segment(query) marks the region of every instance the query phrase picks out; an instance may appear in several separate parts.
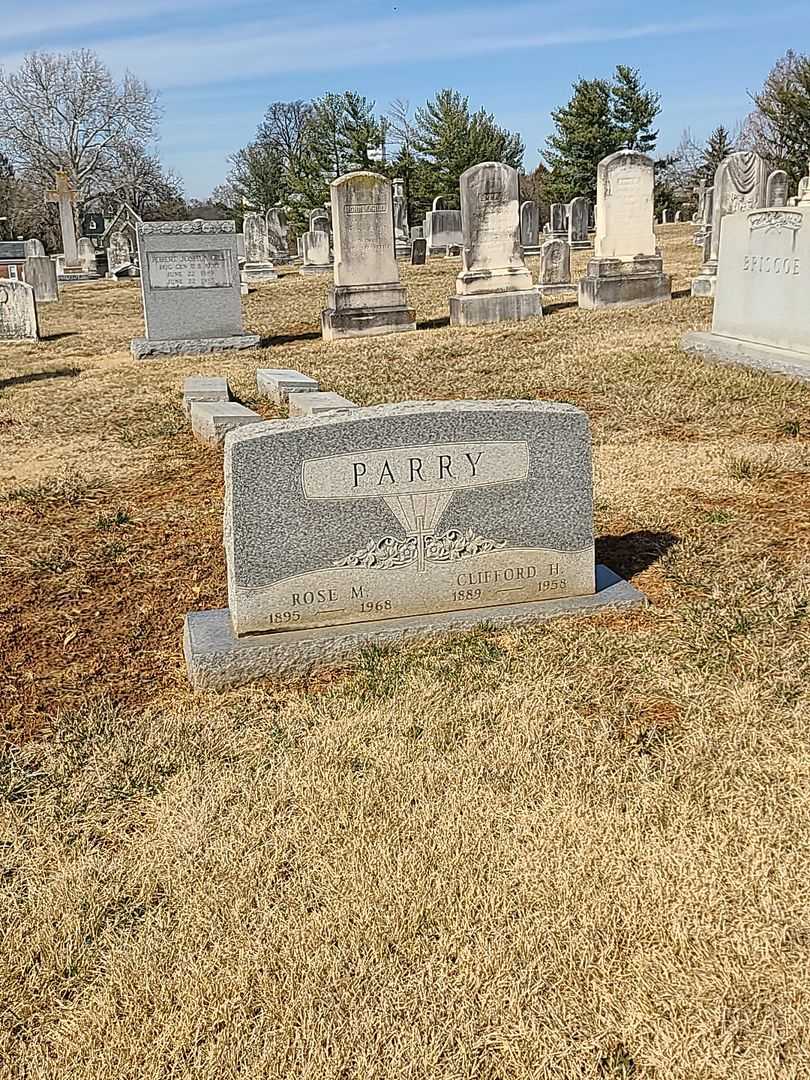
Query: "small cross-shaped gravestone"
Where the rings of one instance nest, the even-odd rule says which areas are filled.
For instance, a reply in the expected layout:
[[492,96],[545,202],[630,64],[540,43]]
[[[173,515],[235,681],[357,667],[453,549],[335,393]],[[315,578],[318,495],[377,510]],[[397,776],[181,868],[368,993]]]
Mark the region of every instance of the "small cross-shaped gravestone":
[[76,201],[76,192],[72,189],[66,172],[59,170],[56,174],[56,189],[47,195],[47,202],[58,204],[65,262],[65,269],[80,269],[74,217],[73,206]]

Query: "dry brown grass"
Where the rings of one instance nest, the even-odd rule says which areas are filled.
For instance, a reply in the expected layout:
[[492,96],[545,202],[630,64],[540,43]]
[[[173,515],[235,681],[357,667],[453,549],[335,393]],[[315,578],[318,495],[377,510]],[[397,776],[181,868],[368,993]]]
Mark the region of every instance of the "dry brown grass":
[[[455,262],[439,260],[404,275],[425,332],[326,347],[315,332],[326,283],[289,275],[246,298],[246,323],[272,341],[265,352],[135,365],[126,344],[140,330],[137,288],[130,284],[77,287],[42,314],[47,341],[0,356],[0,643],[7,750],[4,760],[0,1077],[147,1080],[232,1077],[653,1080],[799,1080],[810,1059],[808,880],[810,389],[760,373],[707,365],[678,351],[680,333],[707,325],[709,305],[684,296],[656,309],[586,313],[558,302],[541,323],[460,330],[444,327]],[[243,401],[253,400],[257,365],[298,367],[360,401],[533,395],[576,402],[593,416],[600,557],[644,589],[654,602],[647,610],[501,633],[482,632],[401,652],[373,652],[316,684],[268,683],[218,696],[193,696],[184,684],[179,638],[184,611],[224,604],[221,457],[192,442],[176,403],[184,373],[226,373]],[[698,259],[684,226],[659,230],[677,291],[685,289]]]

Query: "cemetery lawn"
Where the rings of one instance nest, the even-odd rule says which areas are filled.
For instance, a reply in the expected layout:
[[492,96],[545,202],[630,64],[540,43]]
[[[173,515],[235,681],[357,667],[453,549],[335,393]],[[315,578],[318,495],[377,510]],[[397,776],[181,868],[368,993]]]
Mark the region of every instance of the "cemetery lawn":
[[[810,386],[740,368],[711,365],[678,350],[681,333],[709,327],[711,304],[687,295],[699,259],[688,225],[658,230],[677,298],[670,304],[626,311],[579,312],[573,294],[548,304],[540,322],[458,329],[445,325],[458,259],[402,271],[422,329],[418,333],[324,345],[317,326],[328,282],[291,273],[245,297],[246,328],[270,339],[261,352],[141,362],[129,358],[128,340],[142,332],[138,283],[74,286],[41,311],[43,342],[0,349],[0,660],[4,753],[0,1077],[154,1080],[169,1078],[482,1078],[785,1079],[805,1075],[810,1054],[810,873],[810,587]],[[523,397],[569,401],[588,411],[593,424],[598,557],[648,594],[650,607],[504,632],[481,631],[436,645],[367,654],[330,675],[299,683],[270,681],[221,695],[194,695],[186,685],[180,637],[186,611],[227,605],[222,543],[222,454],[195,444],[178,401],[185,374],[226,374],[237,398],[269,418],[283,414],[255,396],[256,366],[296,367],[360,404],[427,399]]]

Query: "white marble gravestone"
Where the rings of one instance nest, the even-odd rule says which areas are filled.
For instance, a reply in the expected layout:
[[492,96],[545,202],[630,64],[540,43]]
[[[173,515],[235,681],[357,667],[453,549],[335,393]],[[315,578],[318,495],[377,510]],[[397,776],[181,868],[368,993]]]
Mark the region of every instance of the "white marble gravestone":
[[16,342],[35,341],[39,339],[39,330],[35,295],[32,286],[22,281],[7,279],[0,279],[0,339],[3,343]]
[[45,257],[46,255],[45,249],[43,243],[38,238],[32,238],[25,241],[25,255],[26,259],[31,258]]
[[96,255],[96,250],[92,240],[86,237],[81,237],[78,241],[77,248],[79,261],[83,271],[86,276],[91,277],[97,276]]
[[231,686],[272,672],[302,673],[341,660],[367,645],[429,637],[486,623],[503,626],[642,601],[641,595],[601,566],[595,574],[590,439],[587,415],[572,405],[523,401],[475,401],[388,405],[247,427],[226,435],[224,536],[229,609],[189,614],[185,630],[185,653],[192,682],[199,687]]
[[788,173],[784,170],[775,170],[769,174],[766,189],[765,206],[769,208],[776,207],[783,207],[787,205],[788,193]]
[[613,306],[627,307],[656,303],[671,299],[671,277],[663,272],[661,256],[657,254],[653,222],[654,163],[651,158],[635,151],[622,150],[602,160],[597,168],[597,222],[594,257],[588,263],[586,274],[579,282],[579,306],[586,309]]
[[712,195],[712,210],[711,227],[704,241],[704,263],[699,274],[692,282],[692,296],[707,297],[714,295],[716,286],[720,236],[720,223],[725,215],[743,210],[762,208],[766,203],[768,170],[764,161],[756,152],[742,151],[731,154],[720,163],[715,173]]
[[289,250],[288,233],[288,224],[285,210],[281,207],[273,207],[267,211],[266,217],[269,257],[271,262],[283,264],[289,263],[291,258]]
[[463,242],[461,213],[459,210],[439,209],[426,213],[424,227],[427,244],[428,254],[441,254],[449,255],[460,250]]
[[332,269],[332,263],[330,247],[330,233],[324,229],[312,229],[300,236],[303,263],[299,270],[300,274],[305,275],[331,273]]
[[590,247],[589,230],[590,208],[590,200],[585,197],[576,197],[568,204],[568,242],[571,250],[583,250]]
[[570,248],[566,240],[560,239],[549,239],[542,245],[541,254],[539,287],[542,294],[575,290],[576,286],[571,280],[570,255]]
[[567,238],[568,232],[568,204],[562,203],[552,203],[550,207],[550,215],[549,230],[553,238]]
[[407,306],[407,297],[400,280],[395,251],[391,182],[386,178],[373,172],[355,171],[330,183],[334,237],[334,282],[329,291],[327,308],[321,314],[323,339],[330,341],[346,337],[381,335],[416,329],[415,311]]
[[411,243],[407,211],[407,202],[405,192],[405,179],[398,178],[393,180],[393,204],[394,226],[395,252],[397,257],[409,257],[411,253]]
[[121,231],[113,231],[109,236],[107,249],[108,263],[108,276],[115,277],[117,270],[132,263],[132,255],[127,235]]
[[531,275],[524,262],[521,245],[519,210],[519,180],[517,170],[503,163],[488,162],[474,166],[464,172],[460,179],[462,227],[463,231],[462,269],[456,280],[456,295],[450,298],[450,316],[452,325],[470,325],[508,320],[519,320],[542,315],[540,295],[533,285]]
[[242,281],[247,284],[258,282],[275,281],[278,276],[273,265],[270,255],[267,219],[265,213],[253,210],[245,212],[243,220],[243,230],[245,249],[245,261],[242,271]]
[[25,281],[33,287],[36,303],[54,302],[59,300],[59,296],[56,265],[50,257],[44,255],[25,258]]
[[810,381],[810,203],[791,208],[766,208],[726,215],[722,218],[718,268],[711,333],[689,333],[681,342],[687,350],[710,354],[721,359],[784,373]]
[[47,201],[58,205],[64,256],[62,275],[66,277],[74,277],[83,275],[84,269],[79,258],[74,213],[74,207],[77,197],[70,183],[67,173],[63,171],[57,171],[54,190],[47,195]]
[[235,223],[231,221],[189,221],[143,222],[137,226],[138,247],[146,334],[144,338],[132,340],[131,350],[136,358],[158,355],[194,354],[258,346],[260,337],[243,332],[241,297]]

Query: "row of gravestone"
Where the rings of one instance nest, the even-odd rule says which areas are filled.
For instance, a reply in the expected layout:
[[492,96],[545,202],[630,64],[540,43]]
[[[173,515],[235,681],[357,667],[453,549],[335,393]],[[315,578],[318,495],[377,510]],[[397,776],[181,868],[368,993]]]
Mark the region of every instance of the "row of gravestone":
[[591,447],[587,415],[569,404],[523,401],[412,403],[361,408],[337,395],[321,392],[318,381],[291,369],[257,370],[257,392],[288,408],[290,420],[266,420],[230,400],[225,378],[195,377],[184,380],[183,400],[197,438],[224,446],[225,509],[224,530],[229,608],[187,615],[183,644],[190,681],[199,689],[224,689],[270,674],[303,674],[344,660],[369,645],[430,638],[480,625],[507,626],[643,603],[643,595],[594,560]]
[[[167,355],[257,346],[258,336],[243,333],[235,228],[233,221],[145,222],[137,227],[146,335],[131,344],[134,356]],[[355,171],[331,183],[333,280],[321,321],[324,340],[415,330],[416,320],[401,283],[396,255],[391,184],[384,176]],[[473,166],[461,176],[462,266],[450,304],[451,324],[461,326],[542,316],[541,294],[525,264],[521,239],[517,170],[505,164],[489,162]],[[620,151],[601,162],[597,173],[598,207],[595,256],[579,286],[579,302],[582,307],[651,303],[670,298],[670,278],[664,274],[653,231],[654,164],[649,157],[630,151]],[[304,238],[306,270],[310,243],[320,243],[328,259],[329,235],[326,228],[311,228]]]

